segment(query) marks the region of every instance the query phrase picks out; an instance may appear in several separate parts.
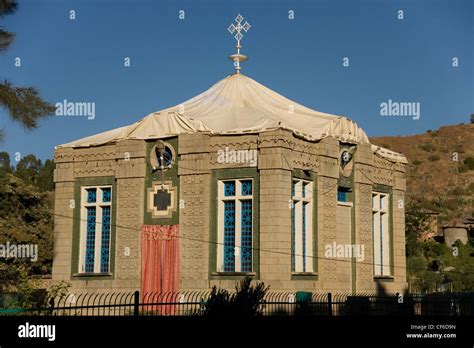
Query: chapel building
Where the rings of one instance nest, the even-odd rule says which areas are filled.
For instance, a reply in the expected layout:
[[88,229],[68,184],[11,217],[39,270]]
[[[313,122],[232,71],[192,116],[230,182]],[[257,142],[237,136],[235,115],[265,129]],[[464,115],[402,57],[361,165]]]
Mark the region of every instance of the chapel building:
[[74,289],[88,291],[168,291],[208,289],[215,285],[233,290],[236,280],[249,276],[270,286],[271,290],[369,292],[381,285],[389,292],[403,291],[406,287],[405,236],[405,212],[404,208],[406,159],[403,155],[371,144],[365,132],[349,118],[315,111],[288,99],[237,71],[195,97],[179,105],[153,113],[130,125],[57,146],[55,152],[55,212],[53,280],[68,280]]

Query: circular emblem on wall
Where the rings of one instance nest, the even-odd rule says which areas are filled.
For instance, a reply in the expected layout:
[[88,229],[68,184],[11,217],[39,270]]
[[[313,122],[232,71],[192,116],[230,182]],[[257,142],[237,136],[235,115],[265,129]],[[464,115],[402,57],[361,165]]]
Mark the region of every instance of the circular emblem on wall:
[[150,163],[154,171],[155,170],[161,170],[159,169],[165,170],[171,168],[175,160],[175,152],[172,146],[168,143],[160,141],[151,149],[150,156]]
[[339,159],[339,166],[341,175],[345,177],[349,177],[352,173],[354,164],[353,158],[356,148],[354,145],[353,147],[349,148],[345,148],[341,149]]

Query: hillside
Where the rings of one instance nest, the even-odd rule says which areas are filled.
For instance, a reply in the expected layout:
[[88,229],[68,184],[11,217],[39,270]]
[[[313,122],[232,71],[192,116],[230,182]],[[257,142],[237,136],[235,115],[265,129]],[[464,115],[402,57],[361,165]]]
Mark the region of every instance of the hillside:
[[462,125],[445,126],[435,131],[429,130],[425,133],[409,136],[394,136],[374,137],[370,139],[372,143],[404,154],[409,162],[407,170],[407,204],[413,204],[414,200],[418,201],[422,207],[436,211],[440,213],[440,222],[444,222],[461,217],[474,216],[474,124],[460,124]]

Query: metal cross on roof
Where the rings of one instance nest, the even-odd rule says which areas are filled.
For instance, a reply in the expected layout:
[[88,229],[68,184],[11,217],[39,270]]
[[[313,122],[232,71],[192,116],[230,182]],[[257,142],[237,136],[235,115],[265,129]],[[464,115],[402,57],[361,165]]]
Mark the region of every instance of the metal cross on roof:
[[240,73],[240,62],[246,61],[248,57],[240,53],[240,47],[241,49],[240,41],[243,37],[242,31],[245,33],[250,29],[251,25],[246,21],[242,24],[244,17],[239,13],[235,19],[236,24],[232,23],[228,28],[228,30],[231,34],[235,33],[234,37],[237,41],[236,47],[237,49],[237,53],[230,56],[229,57],[234,63],[235,68],[237,73]]

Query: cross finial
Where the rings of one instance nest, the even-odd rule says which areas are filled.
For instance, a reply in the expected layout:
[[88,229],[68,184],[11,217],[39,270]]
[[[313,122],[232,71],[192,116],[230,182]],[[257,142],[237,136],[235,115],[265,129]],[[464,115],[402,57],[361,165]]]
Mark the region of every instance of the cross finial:
[[240,42],[243,37],[242,30],[245,34],[250,28],[250,25],[246,20],[243,24],[244,19],[240,13],[239,13],[235,19],[236,24],[232,23],[228,28],[228,30],[231,34],[235,33],[234,37],[238,43],[236,45],[237,53],[228,57],[234,62],[235,69],[237,74],[239,74],[241,69],[240,62],[246,61],[248,57],[240,53],[240,49],[241,47]]

